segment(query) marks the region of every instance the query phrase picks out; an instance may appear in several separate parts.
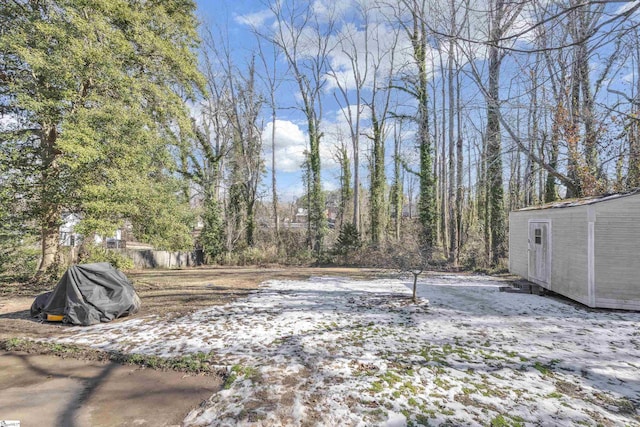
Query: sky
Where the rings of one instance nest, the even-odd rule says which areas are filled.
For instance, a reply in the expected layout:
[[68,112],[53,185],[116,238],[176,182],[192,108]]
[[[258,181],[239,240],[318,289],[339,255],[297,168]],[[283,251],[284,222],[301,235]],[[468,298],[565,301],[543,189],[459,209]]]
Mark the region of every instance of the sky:
[[[278,93],[278,104],[284,107],[279,109],[276,130],[277,187],[280,200],[292,201],[304,194],[304,188],[301,169],[308,143],[305,118],[296,106],[299,105],[299,91],[289,82],[290,87]],[[222,31],[228,32],[232,54],[238,63],[247,62],[257,45],[255,35],[250,31],[251,25],[263,23],[268,14],[262,1],[211,1],[199,0],[197,13],[203,25]],[[331,93],[336,87],[335,83],[328,82],[325,90],[323,120],[324,139],[321,145],[321,154],[323,190],[337,190],[339,183],[339,170],[334,155],[340,140],[349,141],[349,128],[340,105]],[[267,201],[271,193],[271,125],[269,115],[265,114],[263,136],[263,149],[267,166],[261,192]],[[365,152],[368,141],[361,137],[361,183],[366,184],[367,177]],[[333,60],[337,70],[348,76],[344,57],[333,56]],[[283,70],[286,66],[282,60],[278,65]],[[391,168],[391,159],[388,155],[387,168]]]
[[[304,193],[304,188],[300,168],[304,160],[304,154],[307,144],[307,138],[302,117],[291,109],[279,111],[276,126],[277,187],[280,200],[287,202],[294,201]],[[255,36],[246,24],[246,20],[264,10],[264,5],[258,0],[221,1],[203,0],[198,0],[197,14],[202,23],[210,28],[228,32],[232,54],[238,63],[245,62],[252,54],[257,45]],[[267,168],[267,172],[264,177],[260,192],[267,200],[271,192],[271,170],[270,166],[271,150],[271,132],[272,126],[265,114],[265,125],[263,131],[264,154]],[[331,156],[325,153],[323,167],[331,162]],[[326,178],[324,188],[333,181],[325,169]],[[292,106],[297,102],[292,96],[286,103]]]
[[[276,128],[277,190],[281,201],[293,201],[305,193],[301,167],[308,144],[305,118],[299,109],[300,101],[299,92],[293,81],[283,83],[284,89],[278,92],[278,102],[280,106]],[[337,77],[326,82],[324,89],[322,125],[323,139],[321,146],[321,169],[323,190],[338,190],[340,172],[335,159],[335,153],[341,141],[345,141],[350,150],[350,128],[343,112],[347,104],[343,99],[337,100],[334,91],[340,99],[338,79],[344,87],[353,89],[355,84],[349,57],[336,48],[331,55],[331,64]],[[207,26],[215,32],[228,33],[231,53],[237,64],[247,63],[257,46],[255,35],[251,32],[251,28],[270,24],[270,14],[262,0],[216,1],[198,0],[198,14],[203,26]],[[342,34],[355,34],[356,51],[364,51],[365,44],[387,46],[392,42],[387,35],[391,33],[382,25],[366,37],[362,31],[353,24],[343,26]],[[266,171],[260,193],[269,201],[271,193],[271,125],[268,113],[265,109],[263,139]],[[418,158],[414,145],[415,137],[411,128],[403,131],[404,159],[416,171]],[[360,184],[368,189],[368,138],[360,137]],[[394,64],[408,63],[407,54],[412,49],[407,40],[400,40]],[[390,136],[386,145],[385,166],[388,178],[392,172],[392,144]],[[412,99],[405,94],[401,103],[406,103],[410,115],[416,110]],[[363,122],[361,136],[368,130],[367,110],[362,112]],[[319,14],[323,13],[322,1],[315,0],[312,7]],[[333,4],[346,8],[352,1],[341,1]],[[477,89],[471,88],[467,98],[473,99]],[[281,58],[278,64],[281,70],[287,67]],[[353,101],[353,91],[349,96]]]
[[[293,201],[304,193],[303,179],[300,169],[307,146],[306,122],[300,110],[295,108],[299,103],[299,94],[292,81],[283,84],[278,94],[278,120],[276,124],[276,148],[278,192],[281,201]],[[250,27],[269,23],[265,4],[266,0],[197,0],[197,13],[202,25],[211,28],[215,33],[224,32],[228,34],[231,53],[237,65],[247,63],[256,47],[256,38]],[[323,189],[336,190],[339,182],[339,172],[334,154],[341,138],[349,144],[349,128],[343,114],[342,105],[337,102],[334,92],[337,87],[335,81],[329,81],[325,88],[323,103],[322,129],[324,136],[321,148]],[[485,103],[475,84],[463,76],[463,101],[468,112],[464,124],[470,127],[464,130],[469,138],[464,138],[469,150],[465,154],[465,167],[474,169],[475,154],[472,149],[472,144],[478,144],[481,133]],[[529,102],[518,76],[523,70],[517,59],[508,57],[503,66],[501,80],[503,97],[516,99],[515,103],[525,104]],[[263,144],[267,169],[260,192],[268,201],[271,193],[270,185],[271,127],[269,113],[266,109],[263,118]],[[365,43],[383,45],[390,42],[382,24],[377,34],[373,32],[366,37],[353,25],[344,25],[343,34],[351,32],[356,34],[356,44],[363,47]],[[337,51],[329,58],[338,78],[348,87],[353,87],[348,56]],[[404,129],[403,140],[407,163],[415,165],[414,135],[410,129]],[[362,144],[360,161],[361,167],[361,183],[367,188],[367,137],[359,138]],[[387,177],[391,175],[392,161],[392,142],[387,140],[386,163]],[[636,2],[614,2],[608,7],[610,12],[617,12],[636,4]],[[506,157],[514,153],[514,147],[509,145],[509,138],[504,138],[504,152]],[[323,14],[322,0],[315,0],[312,5],[317,14]],[[406,41],[400,40],[400,52],[411,50]],[[395,58],[395,63],[405,63],[406,53],[401,53]],[[416,111],[409,99],[405,98],[407,111]],[[530,33],[519,39],[519,43],[529,43]],[[526,19],[521,19],[515,28],[528,26]],[[345,0],[332,3],[341,7],[352,2]],[[483,24],[469,30],[476,33],[483,31]],[[592,66],[595,75],[602,65],[594,62]],[[506,168],[504,181],[508,182],[508,175],[510,171]],[[277,65],[283,70],[286,66],[282,60]],[[509,112],[515,117],[517,109],[510,108]],[[485,52],[477,51],[477,57],[482,58]],[[442,22],[442,31],[446,31],[446,22]],[[485,64],[478,60],[477,64],[481,69]],[[445,108],[438,99],[438,108]],[[365,132],[367,123],[365,110]]]

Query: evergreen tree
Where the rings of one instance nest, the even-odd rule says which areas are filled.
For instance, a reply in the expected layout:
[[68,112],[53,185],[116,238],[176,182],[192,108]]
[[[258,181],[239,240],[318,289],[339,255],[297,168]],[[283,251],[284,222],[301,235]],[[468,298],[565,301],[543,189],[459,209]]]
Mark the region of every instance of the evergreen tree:
[[8,173],[3,179],[21,184],[11,188],[12,197],[24,200],[26,217],[32,220],[41,233],[42,258],[38,271],[43,272],[55,262],[58,246],[58,231],[63,211],[75,212],[83,217],[82,232],[109,235],[126,219],[134,220],[134,227],[148,240],[156,240],[169,249],[189,245],[188,226],[180,223],[186,216],[170,214],[184,202],[175,197],[178,192],[172,176],[175,166],[169,147],[181,140],[175,134],[191,131],[183,95],[192,96],[201,79],[196,67],[194,49],[197,45],[195,3],[188,0],[158,0],[143,2],[131,0],[44,0],[8,2],[0,8],[0,111],[12,120],[0,129],[0,140]]
[[344,223],[345,217],[348,217],[347,212],[349,208],[349,204],[353,197],[353,189],[351,185],[351,163],[347,151],[347,147],[343,144],[339,148],[336,159],[340,167],[340,194],[338,210],[338,220],[340,228]]
[[209,197],[205,200],[203,218],[204,225],[200,237],[203,250],[209,261],[215,261],[224,251],[224,227],[222,219],[222,214],[218,201],[213,197]]
[[345,223],[340,227],[339,233],[334,250],[337,254],[346,255],[354,251],[359,249],[362,245],[361,235],[358,231],[356,226],[352,223]]

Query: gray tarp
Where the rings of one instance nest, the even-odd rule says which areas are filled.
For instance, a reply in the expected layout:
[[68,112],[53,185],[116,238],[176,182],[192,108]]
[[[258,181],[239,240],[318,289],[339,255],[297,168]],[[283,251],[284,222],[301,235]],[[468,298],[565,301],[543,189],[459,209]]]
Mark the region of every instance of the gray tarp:
[[107,322],[119,317],[137,312],[141,302],[136,294],[132,284],[124,274],[107,263],[94,263],[77,265],[70,267],[60,280],[52,292],[37,297],[32,306],[31,311],[32,316],[46,318],[47,314],[64,316],[64,322],[80,325],[89,325],[101,322]]

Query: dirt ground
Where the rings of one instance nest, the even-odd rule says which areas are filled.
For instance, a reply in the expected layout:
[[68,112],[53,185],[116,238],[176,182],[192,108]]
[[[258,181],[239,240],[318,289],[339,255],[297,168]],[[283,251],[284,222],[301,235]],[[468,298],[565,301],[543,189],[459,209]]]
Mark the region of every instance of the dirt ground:
[[[160,269],[127,271],[127,276],[134,284],[136,290],[142,301],[141,311],[130,317],[141,317],[151,315],[166,317],[178,317],[209,306],[226,304],[236,298],[245,296],[262,282],[274,279],[306,279],[313,276],[348,276],[354,278],[369,278],[385,273],[374,269],[336,268],[246,268],[224,268],[209,267],[203,268],[165,270]],[[72,327],[55,323],[43,323],[34,321],[30,318],[29,310],[34,298],[40,291],[51,290],[55,284],[49,289],[38,289],[26,288],[17,283],[0,285],[3,289],[0,295],[0,341],[15,337],[35,339],[61,335],[69,332]],[[124,318],[115,322],[127,320]]]
[[[202,376],[160,371],[91,360],[62,359],[55,356],[38,355],[15,352],[0,352],[0,420],[15,419],[22,421],[22,426],[39,425],[91,426],[150,425],[158,426],[179,425],[186,414],[221,387],[221,378],[214,375]],[[349,276],[353,278],[371,278],[385,273],[376,270],[339,268],[196,268],[180,270],[143,270],[127,272],[142,300],[142,310],[131,317],[156,316],[170,318],[179,317],[208,306],[225,304],[236,298],[245,296],[262,282],[273,279],[304,279],[314,276]],[[15,338],[41,339],[68,334],[76,327],[53,323],[41,323],[30,318],[29,309],[38,290],[15,284],[0,284],[0,341]]]
[[190,410],[209,397],[220,388],[221,382],[217,376],[186,375],[179,372],[163,372],[131,366],[124,366],[113,362],[105,363],[15,352],[0,352],[0,420],[19,420],[22,427],[37,426],[66,426],[70,427],[93,426],[100,427],[123,426],[179,426]]

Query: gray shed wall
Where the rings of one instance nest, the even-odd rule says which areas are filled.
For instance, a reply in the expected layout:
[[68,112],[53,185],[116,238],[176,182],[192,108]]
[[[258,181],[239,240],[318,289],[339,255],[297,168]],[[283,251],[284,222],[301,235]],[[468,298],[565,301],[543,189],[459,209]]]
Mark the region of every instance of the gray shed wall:
[[524,278],[528,278],[528,217],[520,212],[511,212],[509,216],[509,269],[511,273],[516,274]]
[[533,220],[549,220],[551,225],[550,239],[551,261],[551,278],[549,284],[540,284],[548,289],[584,303],[588,304],[587,271],[587,239],[588,235],[586,207],[581,207],[558,209],[546,209],[510,212],[510,271],[523,277],[529,279],[528,270],[528,244],[529,222]]
[[[528,244],[529,220],[551,220],[551,279],[546,288],[592,307],[635,309],[640,310],[640,224],[640,194],[636,194],[586,205],[570,207],[510,212],[509,251],[509,268],[511,272],[528,279]],[[590,233],[589,222],[593,224]],[[589,236],[592,232],[591,247]]]
[[597,307],[623,308],[640,310],[640,195],[634,195],[600,203],[594,205],[596,217],[595,226],[595,261],[594,265],[595,279],[595,302]]

